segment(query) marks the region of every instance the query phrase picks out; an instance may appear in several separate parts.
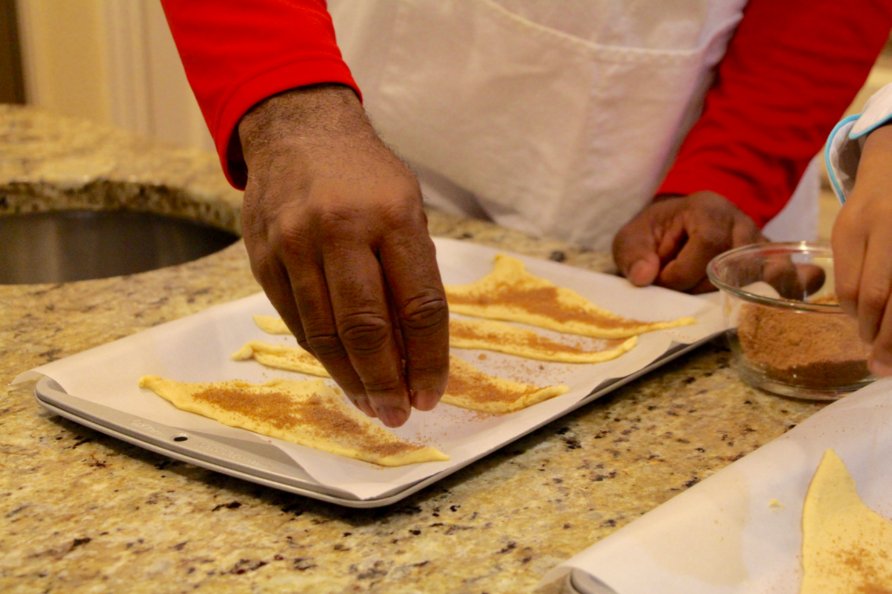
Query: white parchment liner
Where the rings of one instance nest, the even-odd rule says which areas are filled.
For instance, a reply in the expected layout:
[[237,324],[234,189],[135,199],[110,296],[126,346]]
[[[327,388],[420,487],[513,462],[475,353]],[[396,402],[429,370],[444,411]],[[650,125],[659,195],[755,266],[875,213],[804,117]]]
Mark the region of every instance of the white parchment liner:
[[801,580],[801,516],[807,488],[825,450],[831,448],[839,454],[855,480],[859,494],[868,506],[887,518],[892,518],[892,377],[870,385],[830,405],[779,438],[744,457],[561,564],[546,577],[543,584],[564,580],[569,571],[576,568],[575,581],[579,590],[589,592],[612,592],[608,589],[597,589],[597,579],[618,594],[741,594],[745,593],[796,594]]
[[[189,316],[39,367],[18,376],[15,382],[47,376],[58,382],[68,394],[176,428],[270,443],[284,451],[320,484],[349,493],[361,499],[372,498],[413,483],[503,445],[546,420],[559,417],[606,379],[623,377],[642,369],[676,343],[691,344],[722,329],[718,307],[698,298],[657,288],[634,288],[622,278],[593,273],[557,263],[518,256],[527,263],[529,271],[577,291],[603,307],[629,317],[645,320],[660,320],[693,315],[700,321],[695,325],[642,335],[636,348],[614,361],[585,365],[552,364],[489,353],[480,361],[480,351],[454,350],[457,355],[494,374],[532,382],[569,384],[571,392],[516,413],[500,416],[483,415],[442,404],[429,414],[415,411],[406,425],[395,432],[401,436],[437,447],[451,456],[449,461],[411,465],[399,468],[383,468],[228,427],[191,413],[180,411],[164,400],[136,386],[139,376],[150,374],[191,382],[236,379],[259,382],[278,377],[307,378],[300,374],[266,368],[253,361],[231,361],[230,356],[249,340],[295,344],[293,337],[269,336],[251,321],[254,314],[276,314],[266,297],[261,293]],[[465,242],[437,239],[438,258],[444,282],[454,284],[472,282],[490,271],[497,250]],[[542,331],[553,338],[561,335]]]

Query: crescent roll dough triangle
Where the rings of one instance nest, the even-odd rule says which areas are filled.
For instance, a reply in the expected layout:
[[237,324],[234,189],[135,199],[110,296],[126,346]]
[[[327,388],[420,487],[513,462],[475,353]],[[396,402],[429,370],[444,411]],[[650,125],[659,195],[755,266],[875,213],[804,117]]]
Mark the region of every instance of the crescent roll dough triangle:
[[310,353],[301,348],[281,345],[274,345],[258,341],[249,341],[238,351],[232,355],[232,360],[245,360],[254,359],[265,366],[299,372],[320,377],[330,377],[322,364]]
[[810,484],[803,507],[802,526],[803,535],[802,550],[803,577],[799,594],[846,594],[853,593],[892,594],[892,521],[881,516],[866,506],[858,495],[854,481],[842,461],[833,450],[827,450]]
[[[468,409],[501,414],[519,410],[568,391],[566,385],[538,386],[497,377],[487,374],[459,358],[450,356],[450,372],[446,392],[442,398],[443,402]],[[299,347],[287,347],[252,341],[246,345],[232,357],[242,360],[253,358],[265,366],[328,377],[327,371],[317,362],[316,372],[310,371],[306,363],[307,358],[315,360],[309,353]]]
[[602,338],[628,337],[650,331],[692,324],[695,320],[689,317],[657,322],[646,322],[625,318],[599,307],[572,290],[558,286],[547,280],[527,272],[522,260],[503,254],[497,254],[492,272],[470,284],[445,286],[450,311],[476,317],[518,322],[562,332]]
[[538,360],[571,363],[597,363],[613,359],[632,349],[637,342],[637,337],[633,336],[625,339],[610,339],[604,349],[587,350],[582,347],[552,340],[535,332],[501,322],[489,320],[476,320],[452,318],[449,323],[450,346],[455,348],[488,350]]
[[[569,363],[596,363],[613,359],[632,349],[637,343],[637,337],[610,339],[604,349],[588,350],[577,346],[552,340],[532,331],[493,320],[452,318],[449,323],[450,346],[454,348],[488,350],[531,359]],[[247,344],[232,357],[237,360],[256,358],[259,362],[270,361],[281,353],[281,348],[255,341]],[[253,319],[260,329],[270,334],[291,335],[283,320],[275,316],[254,315]],[[321,375],[308,367],[321,368],[321,364],[307,352],[306,359],[288,356],[291,360],[289,369],[315,375]]]
[[264,315],[254,315],[253,320],[260,329],[269,334],[278,335],[290,335],[292,334],[282,319],[278,316]]
[[446,391],[441,400],[446,403],[471,410],[499,414],[503,414],[517,411],[562,394],[566,393],[569,389],[566,385],[538,386],[497,377],[487,374],[466,361],[453,356],[450,360],[450,371]]
[[397,466],[432,461],[447,460],[448,456],[434,448],[404,441],[368,418],[344,401],[340,393],[320,380],[298,381],[280,379],[258,384],[235,380],[206,383],[184,383],[156,376],[144,376],[139,381],[139,386],[152,391],[178,408],[205,416],[227,425],[244,429],[331,453],[385,466]]

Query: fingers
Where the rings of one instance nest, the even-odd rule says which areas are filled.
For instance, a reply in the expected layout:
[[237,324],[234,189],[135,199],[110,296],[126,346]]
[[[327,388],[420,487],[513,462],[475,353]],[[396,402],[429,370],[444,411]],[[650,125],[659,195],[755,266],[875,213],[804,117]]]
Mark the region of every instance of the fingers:
[[[418,395],[418,409],[429,410],[435,406],[444,390],[448,365],[448,314],[431,241],[427,265],[423,265],[424,258],[408,257],[410,279],[432,278],[432,289],[417,296],[415,289],[395,283],[398,298],[391,299],[379,262],[368,246],[350,245],[327,250],[318,261],[303,256],[307,250],[282,249],[285,264],[272,260],[256,265],[255,273],[276,308],[303,347],[318,358],[350,399],[367,415],[379,417],[387,426],[400,426],[408,419],[411,403],[404,377],[408,377]],[[401,300],[408,302],[406,332],[395,333],[393,322]],[[407,358],[412,362],[411,371],[404,369],[403,342],[406,353],[421,353]]]
[[[355,367],[350,355],[349,348],[343,341],[339,330],[338,315],[351,315],[350,313],[338,312],[334,305],[332,293],[334,289],[329,286],[329,279],[321,264],[308,265],[308,261],[295,259],[289,262],[289,272],[294,290],[292,298],[300,310],[305,339],[300,343],[304,348],[315,355],[326,368],[332,377],[354,404],[369,416],[379,416],[376,408],[370,398],[361,374]],[[381,420],[387,424],[402,424],[404,420],[389,418]],[[380,325],[387,324],[385,319]]]
[[885,233],[872,233],[866,248],[858,291],[856,308],[860,335],[865,342],[872,345],[870,363],[871,372],[879,376],[892,375],[892,259],[888,258],[892,250],[892,237]]
[[869,360],[869,366],[871,373],[877,376],[887,376],[892,375],[892,300],[889,300],[885,309],[878,329],[874,339]]
[[704,277],[695,285],[685,291],[691,294],[701,294],[715,291],[717,288],[713,286],[708,277]]
[[860,338],[871,344],[870,368],[875,375],[892,375],[892,260],[888,257],[892,250],[892,238],[887,229],[892,216],[892,202],[889,197],[892,186],[892,169],[888,166],[892,151],[892,126],[883,126],[871,132],[864,142],[854,187],[838,216],[833,228],[832,243],[834,256],[837,294],[841,305],[849,314],[857,315]]
[[449,344],[448,307],[437,264],[433,242],[428,238],[415,237],[412,241],[405,241],[406,236],[402,235],[395,240],[384,244],[380,253],[386,279],[395,308],[396,321],[403,343],[406,360],[406,376],[413,405],[420,410],[430,410],[435,407],[445,390],[448,376]]
[[661,199],[651,204],[624,226],[614,239],[613,252],[618,268],[636,285],[656,284],[675,290],[699,293],[713,289],[706,276],[706,266],[713,257],[730,248],[764,239],[753,221],[722,196],[709,192],[700,192],[695,194]]
[[673,260],[669,262],[659,276],[659,285],[679,291],[694,292],[704,292],[710,285],[705,275],[706,267],[710,260],[724,250],[718,245],[701,237],[695,235],[690,237]]
[[867,343],[874,343],[884,321],[892,291],[892,259],[888,258],[892,247],[892,238],[873,233],[866,248],[866,255],[863,262],[857,297],[857,313],[860,337]]
[[868,213],[862,211],[858,202],[854,201],[842,209],[834,226],[832,236],[836,290],[840,304],[846,312],[857,318],[860,338],[869,344],[873,343],[875,361],[886,361],[889,348],[887,335],[883,334],[878,344],[877,339],[884,330],[887,306],[892,292],[892,261],[888,258],[892,245],[892,238],[885,232],[871,232],[871,226],[865,222],[870,220]]
[[[361,380],[349,365],[340,364],[342,359],[347,359],[345,351],[339,345],[335,332],[330,330],[334,325],[322,274],[310,266],[295,267],[293,262],[291,274],[279,259],[262,261],[258,253],[263,249],[257,247],[253,261],[254,274],[273,305],[301,347],[317,356],[351,401],[365,414],[372,417],[377,416],[365,394]],[[311,321],[309,331],[314,340],[308,341],[303,319]],[[319,358],[318,352],[326,353],[323,358]],[[301,315],[301,307],[306,315]]]
[[[401,352],[393,334],[393,326],[384,281],[378,261],[367,245],[348,244],[323,251],[321,268],[314,271],[303,270],[304,293],[294,292],[299,308],[308,313],[302,317],[309,347],[338,383],[358,405],[366,398],[370,407],[386,426],[400,426],[409,418],[410,406]],[[299,256],[295,256],[294,270],[300,266]]]
[[700,192],[680,199],[670,227],[680,227],[679,234],[685,238],[684,242],[677,242],[680,247],[671,257],[663,256],[665,264],[656,283],[675,290],[697,293],[714,290],[706,276],[706,268],[712,258],[731,248],[760,241],[764,239],[754,222],[723,197],[710,192]]
[[657,241],[650,222],[650,218],[645,210],[627,224],[615,235],[612,247],[614,260],[620,273],[628,279],[634,286],[646,286],[652,284],[656,279],[659,273],[661,264],[657,249]]
[[845,312],[854,317],[858,315],[858,295],[866,246],[866,237],[861,231],[857,220],[853,220],[854,209],[848,205],[841,210],[833,227],[831,241],[834,260],[835,289],[840,305]]
[[[425,332],[431,331],[415,321],[429,308],[418,304],[413,288],[401,289],[406,280],[397,273],[386,279],[378,252],[388,236],[404,236],[408,245],[417,240],[430,241],[424,219],[420,189],[410,170],[377,136],[355,95],[345,88],[324,86],[310,90],[294,90],[263,102],[244,117],[238,128],[248,170],[242,225],[255,275],[302,346],[315,355],[358,407],[393,427],[405,423],[410,411],[409,383],[418,380],[421,406],[433,406],[437,401],[428,394],[441,384],[424,373],[429,367],[444,375],[446,366],[439,360],[427,363],[424,356],[403,354],[431,340],[419,340],[410,332],[416,324]],[[406,328],[398,322],[395,332],[394,320],[406,319]]]
[[869,359],[869,366],[872,373],[877,376],[892,376],[892,260],[888,257],[892,250],[892,238],[885,233],[873,233],[870,237],[861,269],[861,274],[857,297],[856,307],[859,330],[859,334],[864,341],[871,345],[871,353]]
[[733,224],[726,220],[701,220],[696,210],[688,213],[681,213],[675,221],[684,227],[687,239],[675,253],[668,260],[658,278],[658,284],[675,290],[696,293],[701,293],[714,289],[706,277],[706,266],[712,258],[731,247],[733,228]]
[[817,265],[804,263],[795,263],[789,255],[782,253],[766,256],[763,265],[763,280],[769,284],[781,298],[805,301],[824,286],[826,279],[826,273],[822,267]]
[[252,258],[252,269],[255,277],[263,289],[272,304],[289,329],[296,338],[298,343],[306,349],[306,342],[299,311],[294,298],[294,291],[291,284],[288,273],[283,264],[276,258],[266,258],[259,255],[259,248]]
[[[417,238],[411,243],[382,250],[380,259],[365,245],[343,245],[329,248],[322,254],[322,267],[308,266],[305,259],[296,257],[289,262],[290,282],[294,289],[292,297],[299,310],[306,348],[317,357],[358,407],[392,427],[402,425],[409,418],[411,405],[422,410],[430,410],[436,405],[445,389],[448,371],[448,310],[430,237]],[[424,248],[404,249],[414,243]],[[382,263],[386,263],[387,273],[382,270]]]

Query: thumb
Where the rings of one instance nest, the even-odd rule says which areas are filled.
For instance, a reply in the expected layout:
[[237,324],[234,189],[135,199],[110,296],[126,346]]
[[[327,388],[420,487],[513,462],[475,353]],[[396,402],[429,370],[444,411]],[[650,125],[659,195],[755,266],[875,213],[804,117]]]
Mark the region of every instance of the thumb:
[[622,228],[613,241],[613,252],[614,260],[621,274],[636,286],[646,286],[652,284],[657,278],[660,271],[660,259],[657,253],[654,237],[645,225],[637,225],[633,222]]

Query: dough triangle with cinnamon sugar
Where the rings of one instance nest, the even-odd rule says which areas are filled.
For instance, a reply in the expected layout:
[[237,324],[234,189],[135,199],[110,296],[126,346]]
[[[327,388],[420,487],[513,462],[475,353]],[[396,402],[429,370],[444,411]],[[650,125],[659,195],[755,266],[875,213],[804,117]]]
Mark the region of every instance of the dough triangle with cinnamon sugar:
[[[450,356],[450,371],[446,390],[441,402],[468,409],[499,414],[513,412],[567,392],[569,387],[562,384],[541,386],[494,376],[486,373],[473,365],[455,356]],[[307,364],[307,358],[313,358],[310,354],[298,346],[290,347],[264,344],[253,340],[232,357],[241,360],[254,358],[264,366],[317,375],[321,377],[330,377],[321,364],[311,369]]]
[[[487,350],[532,359],[568,363],[596,363],[614,359],[635,347],[638,337],[603,339],[603,344],[598,348],[553,340],[530,330],[493,320],[451,318],[449,328],[451,348]],[[317,375],[311,368],[321,368],[321,364],[307,352],[303,358],[288,354],[287,347],[279,347],[255,341],[251,341],[232,357],[237,360],[256,358],[261,364],[283,355],[290,360],[289,369]],[[262,331],[276,335],[291,335],[290,331],[282,319],[275,316],[254,315],[254,322]]]
[[139,386],[152,391],[178,408],[210,418],[224,424],[317,449],[383,466],[396,466],[449,459],[446,455],[435,448],[405,441],[367,417],[346,402],[341,393],[321,380],[300,381],[279,379],[260,384],[255,384],[237,380],[197,383],[181,382],[156,376],[145,376],[139,379]]
[[802,518],[802,560],[803,576],[799,594],[892,593],[892,521],[869,508],[858,495],[855,483],[843,462],[833,450],[826,450],[807,491]]
[[[634,348],[637,342],[637,337],[598,340],[601,344],[597,347],[554,340],[530,330],[495,320],[451,318],[449,328],[450,346],[454,348],[487,350],[537,360],[578,364],[603,362],[616,358]],[[577,340],[594,342],[590,339],[577,336]]]
[[528,272],[521,260],[504,254],[497,254],[492,271],[471,284],[446,286],[447,300],[451,311],[471,316],[499,320],[518,322],[562,332],[601,338],[613,338],[628,337],[651,331],[692,324],[695,320],[690,317],[662,321],[648,322],[626,318],[597,306],[581,295]]

